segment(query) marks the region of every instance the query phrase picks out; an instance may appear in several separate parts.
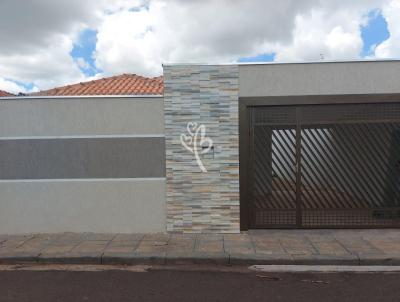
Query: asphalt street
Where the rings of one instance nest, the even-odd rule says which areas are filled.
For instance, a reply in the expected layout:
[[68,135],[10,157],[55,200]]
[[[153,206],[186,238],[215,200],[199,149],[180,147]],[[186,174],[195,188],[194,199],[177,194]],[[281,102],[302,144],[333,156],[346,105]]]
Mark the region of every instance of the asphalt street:
[[246,268],[240,269],[209,270],[183,269],[177,268],[168,269],[159,269],[140,272],[121,270],[83,271],[59,270],[55,271],[9,270],[0,270],[0,301],[39,301],[43,302],[52,301],[66,302],[89,301],[142,301],[255,301],[326,301],[361,301],[365,302],[388,301],[398,301],[400,296],[400,273],[271,273],[250,271]]

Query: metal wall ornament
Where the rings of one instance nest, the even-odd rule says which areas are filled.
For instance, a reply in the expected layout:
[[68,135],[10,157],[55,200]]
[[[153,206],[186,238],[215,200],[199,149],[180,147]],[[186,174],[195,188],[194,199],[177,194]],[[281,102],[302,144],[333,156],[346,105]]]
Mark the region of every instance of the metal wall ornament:
[[195,122],[189,122],[186,127],[187,134],[183,133],[180,136],[181,143],[183,147],[193,154],[194,154],[196,161],[199,167],[202,172],[207,172],[207,170],[203,163],[201,159],[201,155],[207,154],[213,147],[213,142],[211,138],[206,137],[206,127],[202,124],[199,125]]

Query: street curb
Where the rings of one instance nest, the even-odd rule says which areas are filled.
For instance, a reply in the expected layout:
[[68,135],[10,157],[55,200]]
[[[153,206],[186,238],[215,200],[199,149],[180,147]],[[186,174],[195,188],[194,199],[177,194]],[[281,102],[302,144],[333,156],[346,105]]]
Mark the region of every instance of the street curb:
[[358,256],[353,254],[348,255],[335,255],[334,257],[331,255],[293,255],[293,264],[300,265],[314,265],[316,262],[316,265],[360,265],[360,260]]
[[393,266],[400,265],[400,255],[376,255],[378,254],[356,256],[356,255],[334,257],[327,255],[289,255],[285,254],[281,255],[237,254],[218,253],[212,254],[200,253],[195,255],[185,254],[138,254],[132,253],[122,254],[104,254],[59,255],[4,255],[0,255],[0,264],[24,264],[28,263],[47,264],[78,264],[83,265],[88,264],[123,265],[186,265],[190,264],[205,265],[235,265],[248,266],[257,264],[272,265],[355,265],[366,266],[370,265],[375,266]]
[[228,253],[210,253],[197,252],[193,253],[168,253],[166,257],[166,264],[196,264],[217,265],[229,265],[229,260],[230,258]]
[[378,265],[395,266],[400,265],[400,259],[399,255],[381,254],[359,254],[359,259],[360,265]]
[[230,257],[230,264],[233,265],[249,265],[264,264],[268,265],[269,264],[284,265],[288,263],[293,263],[294,261],[292,256],[288,254],[270,254],[272,255],[266,254],[231,254]]
[[46,257],[39,256],[37,262],[41,264],[83,264],[81,265],[89,264],[93,265],[94,264],[101,264],[101,257],[97,255],[95,256],[90,255],[78,256],[71,256],[65,255],[67,256],[44,256]]
[[106,253],[102,255],[101,260],[101,264],[114,265],[147,265],[151,264],[156,265],[161,265],[165,264],[165,253],[153,254],[138,254],[134,253],[121,253],[123,254],[115,253]]
[[37,263],[38,261],[38,255],[17,255],[13,254],[5,255],[4,254],[0,256],[0,264],[4,265],[5,264],[18,264]]

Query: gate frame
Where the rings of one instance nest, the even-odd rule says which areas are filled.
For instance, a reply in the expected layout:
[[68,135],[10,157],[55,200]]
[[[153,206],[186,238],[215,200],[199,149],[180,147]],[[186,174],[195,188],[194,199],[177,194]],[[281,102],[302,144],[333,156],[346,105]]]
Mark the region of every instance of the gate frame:
[[394,93],[392,94],[360,94],[316,95],[286,96],[245,97],[239,97],[239,171],[240,193],[240,231],[246,231],[252,228],[251,222],[250,211],[251,190],[249,188],[249,169],[251,161],[250,158],[250,112],[249,107],[270,106],[290,106],[340,104],[368,104],[391,103],[400,103],[400,93]]

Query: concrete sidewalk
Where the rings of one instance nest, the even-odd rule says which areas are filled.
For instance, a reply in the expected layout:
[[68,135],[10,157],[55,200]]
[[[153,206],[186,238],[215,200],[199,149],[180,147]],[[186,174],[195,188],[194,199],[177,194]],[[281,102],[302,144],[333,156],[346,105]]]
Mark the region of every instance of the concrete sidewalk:
[[32,262],[44,263],[101,264],[196,264],[205,263],[231,265],[271,264],[346,265],[400,265],[400,230],[386,229],[378,230],[273,230],[251,231],[247,233],[219,235],[211,234],[186,235],[174,234],[108,234],[84,233],[40,234],[18,235],[0,235],[0,264],[10,264]]

